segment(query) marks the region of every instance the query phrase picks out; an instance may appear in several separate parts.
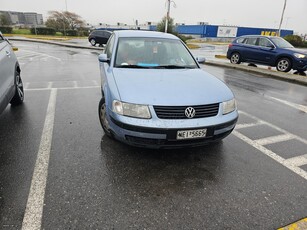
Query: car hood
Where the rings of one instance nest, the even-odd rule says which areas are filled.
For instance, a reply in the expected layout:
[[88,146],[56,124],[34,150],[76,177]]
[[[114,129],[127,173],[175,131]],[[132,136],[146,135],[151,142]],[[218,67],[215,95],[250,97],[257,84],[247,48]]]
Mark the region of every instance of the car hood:
[[287,48],[287,49],[292,51],[293,52],[298,53],[307,54],[307,50],[306,49],[292,48]]
[[120,101],[138,104],[153,105],[171,105],[175,106],[182,105],[196,105],[216,103],[232,99],[233,95],[231,91],[222,81],[200,69],[128,69],[114,68],[113,73],[120,97]]

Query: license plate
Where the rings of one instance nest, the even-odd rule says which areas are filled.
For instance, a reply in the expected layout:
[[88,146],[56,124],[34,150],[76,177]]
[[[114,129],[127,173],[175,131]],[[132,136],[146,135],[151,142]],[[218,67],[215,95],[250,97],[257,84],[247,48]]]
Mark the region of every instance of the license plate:
[[177,131],[177,139],[188,139],[201,138],[206,136],[207,129],[200,129],[196,130],[191,130]]

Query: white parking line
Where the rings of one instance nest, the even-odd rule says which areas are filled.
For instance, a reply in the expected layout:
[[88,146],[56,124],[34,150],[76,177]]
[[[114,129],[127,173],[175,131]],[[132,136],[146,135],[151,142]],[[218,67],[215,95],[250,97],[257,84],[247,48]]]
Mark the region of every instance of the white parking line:
[[304,139],[296,135],[292,134],[285,130],[280,128],[279,127],[268,122],[262,120],[252,115],[242,111],[239,111],[240,114],[243,114],[261,123],[262,124],[264,124],[282,133],[288,134],[293,136],[296,139],[302,142],[307,145],[307,140]]
[[287,159],[285,162],[288,164],[289,164],[299,167],[307,164],[307,154],[306,154],[304,155],[303,155]]
[[51,91],[43,130],[40,144],[36,162],[32,178],[31,185],[24,217],[22,225],[22,230],[37,230],[41,229],[41,225],[43,210],[46,185],[48,173],[49,160],[50,156],[51,147],[53,131],[54,121],[56,105],[57,89],[52,89]]
[[247,137],[235,130],[231,133],[233,134],[237,137],[260,151],[264,154],[273,159],[282,165],[286,167],[295,173],[307,180],[307,172],[300,168],[292,164],[286,160],[270,150],[259,144]]
[[48,82],[47,88],[50,89],[52,88],[53,84],[53,82]]
[[100,88],[100,86],[85,86],[83,87],[64,87],[60,88],[62,87],[56,88],[26,88],[23,90],[28,91],[40,91],[51,90],[55,89],[60,90],[66,90],[81,89],[87,89]]
[[285,141],[290,140],[294,138],[291,134],[283,134],[281,135],[273,136],[260,139],[254,141],[261,145],[266,145],[275,143]]
[[[27,55],[32,55],[33,57],[33,53],[34,54],[41,57],[47,57],[60,61],[63,59],[54,56],[43,53],[35,52],[36,51],[23,50],[24,52],[31,53]],[[21,56],[20,58],[22,58]]]
[[[244,124],[240,127],[233,131],[232,134],[234,135],[248,144],[257,149],[264,154],[268,156],[297,174],[307,180],[307,172],[298,167],[307,164],[307,154],[301,156],[295,157],[289,159],[285,159],[272,151],[263,146],[272,143],[276,143],[288,140],[295,139],[300,141],[307,145],[307,140],[304,139],[278,127],[268,122],[266,122],[254,116],[240,110],[239,113],[249,117],[257,121],[249,124]],[[243,128],[255,126],[257,124],[263,124],[268,126],[284,134],[281,135],[268,137],[263,139],[253,140],[244,135],[239,132]]]
[[19,61],[21,59],[32,57],[35,57],[36,54],[30,53],[32,54],[26,54],[22,56],[18,56]]
[[240,129],[252,127],[257,126],[263,124],[261,121],[257,121],[259,122],[251,123],[237,124],[235,128],[236,129]]
[[268,97],[270,98],[284,104],[296,109],[300,110],[306,113],[307,113],[307,106],[302,105],[294,103],[284,100],[273,97]]

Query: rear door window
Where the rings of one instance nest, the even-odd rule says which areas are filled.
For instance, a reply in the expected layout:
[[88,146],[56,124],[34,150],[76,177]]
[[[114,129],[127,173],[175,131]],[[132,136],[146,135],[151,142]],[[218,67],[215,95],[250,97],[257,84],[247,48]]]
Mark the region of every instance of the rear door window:
[[239,43],[244,43],[246,39],[247,38],[239,38],[239,40],[238,38],[236,42]]
[[247,38],[246,43],[246,44],[250,45],[254,45],[254,47],[257,43],[257,39],[259,38],[255,37],[249,37],[251,38]]

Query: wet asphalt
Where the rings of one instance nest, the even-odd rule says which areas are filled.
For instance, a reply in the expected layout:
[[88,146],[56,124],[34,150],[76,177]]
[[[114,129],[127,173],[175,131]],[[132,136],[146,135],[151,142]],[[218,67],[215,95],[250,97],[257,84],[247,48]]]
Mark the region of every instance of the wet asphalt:
[[[248,142],[239,135],[232,134],[220,143],[197,148],[170,150],[150,150],[131,147],[110,139],[104,135],[99,123],[97,109],[100,98],[100,80],[97,56],[99,51],[82,50],[29,42],[13,42],[20,49],[17,53],[21,65],[26,97],[23,105],[18,107],[8,106],[0,116],[0,229],[21,229],[27,203],[33,173],[46,117],[51,88],[57,88],[56,105],[47,181],[45,191],[41,229],[239,229],[275,229],[307,216],[307,179],[303,177],[307,171],[307,164],[298,166],[302,174],[295,173],[257,148],[256,140],[284,134],[293,137],[288,140],[267,144],[265,148],[287,160],[307,154],[307,115],[304,109],[307,105],[306,87],[276,80],[255,74],[203,65],[204,69],[227,83],[236,96],[240,115],[237,132],[253,141]],[[244,123],[257,125],[244,127]]]

